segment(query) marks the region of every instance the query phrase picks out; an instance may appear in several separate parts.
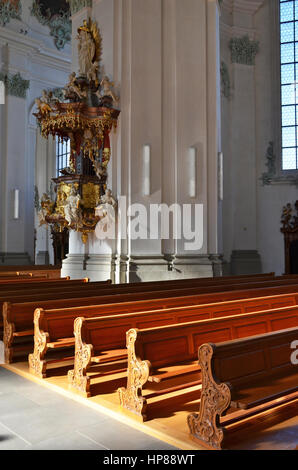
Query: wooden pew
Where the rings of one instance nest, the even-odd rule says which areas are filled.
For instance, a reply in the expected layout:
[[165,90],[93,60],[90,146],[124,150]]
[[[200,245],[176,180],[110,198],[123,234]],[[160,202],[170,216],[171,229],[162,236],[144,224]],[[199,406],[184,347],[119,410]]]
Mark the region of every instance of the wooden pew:
[[[27,278],[18,277],[14,278],[0,278],[0,289],[5,289],[5,285],[6,286],[10,284],[14,286],[15,285],[23,284],[25,286],[23,287],[28,286],[32,284],[32,283],[51,282],[67,281],[71,280],[69,276],[66,277],[57,279],[40,278],[36,277],[32,278],[33,277]],[[84,278],[87,279],[89,278]]]
[[[243,339],[213,344],[210,342],[199,347],[199,361],[202,377],[202,387],[199,414],[193,413],[188,416],[188,425],[192,437],[198,442],[214,449],[223,449],[230,430],[237,433],[242,428],[250,428],[260,413],[266,412],[268,417],[268,410],[273,411],[285,404],[295,406],[293,415],[297,416],[298,402],[298,366],[291,363],[291,343],[298,339],[298,327],[287,329]],[[227,418],[221,422],[223,416],[229,412]],[[241,427],[241,422],[245,419],[246,422]],[[248,426],[248,418],[250,418],[250,426]],[[235,419],[235,412],[239,413]]]
[[64,278],[54,279],[42,278],[31,278],[25,279],[27,278],[10,279],[0,280],[0,293],[9,290],[20,290],[25,289],[25,290],[37,288],[42,286],[44,287],[48,285],[50,287],[62,285],[65,285],[66,281],[68,286],[73,285],[80,285],[83,283],[88,283],[89,279],[88,278],[72,280],[68,277]]
[[[162,295],[160,289],[166,286],[169,290],[182,287],[183,283],[178,283],[178,285],[166,282],[156,283],[135,283],[129,284],[111,285],[110,281],[107,281],[105,286],[109,290],[100,289],[100,295],[102,296],[106,294],[116,294],[137,292],[156,291],[156,297],[168,297],[170,293],[163,292]],[[201,286],[195,287],[199,281],[197,278],[192,281],[188,279],[187,289],[197,289],[190,291],[186,290],[182,292],[181,290],[177,291],[177,295],[187,295],[193,292],[201,293],[202,292],[227,291],[235,289],[235,285],[222,285],[220,281],[215,280],[215,285]],[[13,285],[14,290],[20,289],[21,290],[25,284],[18,283]],[[296,282],[296,280],[291,278],[288,282],[283,279],[281,281],[282,283],[291,284]],[[67,288],[72,284],[81,281],[69,281]],[[89,283],[88,288],[89,289],[96,285],[96,283]],[[84,297],[91,294],[85,290]],[[22,302],[29,301],[29,298],[24,298]],[[31,284],[32,288],[31,290],[36,288],[35,284]],[[1,295],[1,290],[5,287],[0,285],[0,297]],[[2,329],[1,318],[0,320],[0,330]],[[0,299],[0,307],[2,307],[1,298]],[[13,294],[6,291],[7,295]],[[8,296],[6,300],[10,300]],[[154,297],[153,294],[150,298]],[[116,297],[114,300],[117,301]],[[118,301],[122,301],[122,299]]]
[[[34,342],[34,351],[29,357],[29,363],[31,372],[41,377],[45,377],[47,364],[51,363],[51,359],[46,360],[46,353],[50,351],[71,347],[76,344],[76,354],[78,358],[83,344],[90,342],[93,347],[94,355],[96,350],[104,348],[106,341],[114,343],[113,349],[125,349],[125,333],[129,328],[136,327],[141,328],[147,325],[154,327],[176,323],[181,323],[226,316],[236,317],[246,311],[258,310],[260,304],[258,300],[254,302],[249,300],[227,303],[177,308],[143,312],[137,312],[133,314],[121,314],[116,308],[113,312],[109,307],[108,313],[104,308],[94,306],[88,307],[79,307],[46,311],[42,309],[36,309],[34,316],[35,337]],[[86,376],[78,378],[82,371],[81,367],[76,366],[72,375],[72,381],[75,387],[88,396],[90,383]],[[75,339],[73,338],[72,327],[73,321],[81,315],[91,319],[84,323],[84,332],[78,332],[78,324],[75,328]],[[265,301],[268,308],[274,308],[279,302],[278,296]],[[288,302],[290,305],[297,301],[297,296],[291,296],[282,300]],[[100,332],[94,344],[92,333],[94,328],[96,335]],[[64,362],[63,356],[59,359],[55,358],[55,363]],[[77,383],[84,383],[86,389],[77,387]],[[102,338],[103,333],[108,339]],[[86,327],[89,333],[85,332]],[[116,352],[117,359],[119,354]],[[90,336],[86,337],[90,332]]]
[[[268,311],[258,312],[195,322],[139,330],[134,328],[127,331],[126,340],[128,358],[127,387],[118,390],[121,407],[141,419],[146,420],[148,415],[149,400],[163,394],[162,389],[144,396],[143,387],[150,382],[162,384],[173,378],[183,377],[182,385],[172,387],[172,392],[195,384],[186,380],[186,376],[195,374],[197,385],[201,382],[200,368],[196,361],[198,348],[206,342],[221,342],[298,326],[298,306]],[[88,344],[81,342],[81,349],[84,354],[83,358],[76,357],[77,364],[85,371],[91,360],[92,354],[92,347]],[[93,320],[84,319],[76,319],[76,334],[84,328],[84,333]],[[104,358],[104,348],[109,349],[108,339],[104,339],[101,354]],[[164,393],[170,393],[170,388],[166,388]],[[98,332],[91,337],[98,338]],[[99,329],[101,324],[97,323]],[[101,356],[97,357],[99,362]],[[84,358],[88,359],[84,363]]]
[[38,302],[39,300],[75,297],[82,297],[83,294],[87,296],[96,294],[99,295],[99,293],[110,285],[110,281],[105,281],[93,283],[89,283],[87,278],[84,280],[77,280],[64,282],[56,281],[47,282],[39,283],[41,282],[26,284],[20,284],[6,287],[6,289],[0,290],[0,306],[1,310],[0,325],[0,340],[2,336],[3,324],[2,308],[5,301],[19,302],[30,301]]
[[24,277],[28,276],[33,277],[41,277],[57,279],[61,277],[61,268],[49,267],[45,268],[41,266],[14,267],[10,266],[11,267],[4,267],[8,269],[0,268],[0,278],[4,276],[17,276]]
[[[295,283],[288,285],[260,288],[253,288],[249,285],[246,290],[233,291],[229,292],[226,286],[220,288],[212,286],[204,288],[190,287],[179,289],[175,289],[175,296],[171,304],[171,298],[174,292],[170,289],[161,291],[146,292],[147,285],[142,286],[140,291],[140,283],[136,288],[136,292],[130,290],[135,289],[133,285],[128,285],[123,294],[123,288],[115,292],[101,288],[99,292],[93,293],[89,290],[89,286],[92,291],[92,282],[84,290],[84,296],[85,300],[82,300],[82,305],[95,303],[96,304],[121,303],[129,301],[143,301],[143,310],[154,308],[160,308],[161,304],[168,307],[172,305],[187,305],[213,302],[236,299],[296,292],[297,288]],[[45,300],[48,299],[44,297],[36,298],[29,294],[19,297],[14,296],[10,301],[20,303]],[[53,308],[66,305],[52,303],[52,305],[44,305],[44,308]],[[61,301],[61,295],[47,297],[50,299],[56,299]],[[78,291],[74,293],[73,298],[82,298]],[[3,299],[0,298],[0,307],[2,307],[1,300],[9,300],[9,298]],[[32,312],[32,322],[29,318],[29,322],[33,323],[33,310]],[[65,294],[65,298],[70,298],[71,296]],[[222,291],[214,293],[214,289]],[[94,298],[100,295],[100,299]],[[90,301],[86,301],[89,295]],[[127,305],[127,311],[131,310]],[[165,298],[167,303],[163,304]],[[206,295],[202,294],[204,291]]]
[[[149,296],[146,298],[163,297],[171,297],[172,293],[171,289],[166,292],[164,291],[154,291],[160,286],[151,286],[150,282],[149,285],[138,283],[134,285],[110,286],[106,291],[106,288],[101,288],[100,291],[101,296],[109,293],[114,296],[114,301],[117,301],[117,296],[123,292],[137,293],[141,296],[133,296],[134,299],[140,298],[145,298],[146,292],[141,292],[148,290]],[[6,361],[9,362],[13,359],[13,350],[12,343],[14,342],[13,335],[13,329],[10,324],[6,329],[4,337],[6,356]],[[175,291],[175,295],[186,295],[192,292],[207,292],[217,290],[228,290],[229,286],[217,286],[195,287],[183,290],[176,290],[173,285],[172,287]],[[22,324],[23,332],[23,336],[30,340],[30,335],[32,338],[32,329],[33,315],[27,324],[28,325]],[[84,296],[91,295],[92,284],[97,284],[95,283],[90,283],[89,287],[84,288]],[[20,302],[29,301],[35,301],[35,299],[23,297],[24,298],[14,299],[13,302],[22,301]],[[54,299],[56,295],[36,299],[41,301],[44,300]],[[81,297],[77,291],[73,297]],[[295,285],[296,281],[290,280],[289,283]],[[102,297],[102,303],[104,303],[104,297]],[[232,285],[232,290],[236,286]],[[280,282],[284,283],[284,279]],[[261,283],[262,287],[265,284]],[[8,302],[11,299],[7,298]],[[57,294],[57,300],[59,297]],[[1,303],[1,296],[0,301]]]
[[[128,323],[136,327],[140,327],[149,323],[155,326],[177,323],[189,322],[196,320],[238,315],[259,310],[281,308],[281,306],[292,306],[298,304],[298,295],[275,296],[259,299],[252,299],[211,304],[168,308],[161,310],[154,310],[142,311],[136,302],[130,304],[130,312],[135,312],[135,316],[131,313],[123,316],[121,304],[81,306],[77,307],[47,310],[40,308],[36,309],[34,316],[34,351],[29,357],[30,372],[45,379],[47,363],[46,357],[48,352],[74,346],[73,325],[76,318],[83,315],[88,318],[111,316],[116,316],[113,326],[123,341],[128,327],[126,320],[134,323]],[[17,332],[14,321],[14,317],[24,318],[29,311],[30,306],[25,304],[16,307],[14,312],[14,305],[6,305],[4,316],[10,325],[9,329]],[[64,362],[63,356],[61,359],[55,358],[55,363]],[[126,313],[128,305],[124,304]],[[87,342],[83,337],[82,341]]]
[[49,265],[1,265],[0,263],[0,272],[7,271],[16,271],[25,270],[23,271],[30,270],[50,270],[57,269],[55,270],[61,269],[61,266]]

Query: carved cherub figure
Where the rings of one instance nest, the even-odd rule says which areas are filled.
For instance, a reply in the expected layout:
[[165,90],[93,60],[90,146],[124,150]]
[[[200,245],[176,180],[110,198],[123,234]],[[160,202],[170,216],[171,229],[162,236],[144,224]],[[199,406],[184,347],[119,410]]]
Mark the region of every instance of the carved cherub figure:
[[86,91],[82,91],[78,85],[76,79],[76,74],[77,73],[73,72],[69,75],[69,82],[64,89],[65,91],[65,96],[74,95],[81,99],[83,99],[87,97],[87,95]]
[[38,109],[38,114],[42,116],[43,117],[47,117],[52,112],[52,108],[51,107],[48,103],[41,100],[41,98],[36,98],[35,101],[36,104]]
[[110,88],[114,87],[114,83],[110,81],[108,77],[106,75],[101,81],[100,85],[102,89],[101,91],[98,90],[96,94],[99,99],[106,97],[108,97],[112,98],[113,102],[118,103],[119,99],[113,92]]
[[39,212],[38,211],[39,222],[40,226],[47,224],[46,217],[52,214],[54,206],[54,203],[46,193],[44,193],[41,199],[41,204],[40,202],[41,208]]

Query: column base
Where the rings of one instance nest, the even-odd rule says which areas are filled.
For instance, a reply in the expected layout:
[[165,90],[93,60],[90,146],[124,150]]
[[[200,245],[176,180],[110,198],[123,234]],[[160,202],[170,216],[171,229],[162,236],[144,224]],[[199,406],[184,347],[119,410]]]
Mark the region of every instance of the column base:
[[37,265],[48,265],[49,263],[49,255],[48,251],[40,251],[36,254],[35,263]]
[[133,256],[129,257],[112,255],[88,255],[87,257],[83,255],[67,255],[67,258],[63,261],[61,275],[62,277],[69,276],[73,279],[77,279],[89,277],[91,281],[104,281],[112,278],[112,283],[125,283],[168,280],[187,279],[219,276],[223,276],[223,261],[221,255],[177,256],[168,255],[162,256]]
[[[125,261],[127,272],[127,282],[138,282],[167,280],[186,279],[205,277],[222,276],[222,258],[218,255],[202,255],[196,256],[192,255],[186,256],[182,256],[164,255],[166,256],[146,257],[131,257],[129,261]],[[124,270],[123,262],[120,271],[122,274]]]
[[61,277],[65,277],[70,276],[71,279],[81,279],[87,277],[86,270],[86,256],[81,254],[68,254],[66,258],[62,261]]
[[257,250],[234,250],[231,255],[231,261],[230,265],[231,275],[256,274],[262,273],[262,265],[261,258]]
[[0,253],[0,266],[3,265],[17,265],[21,266],[26,265],[31,265],[33,264],[31,259],[28,253]]

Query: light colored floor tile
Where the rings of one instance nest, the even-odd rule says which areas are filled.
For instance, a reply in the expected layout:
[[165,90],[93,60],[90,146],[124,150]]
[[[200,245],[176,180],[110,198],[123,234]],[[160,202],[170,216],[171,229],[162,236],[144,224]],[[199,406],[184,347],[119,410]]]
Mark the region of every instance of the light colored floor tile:
[[27,449],[54,450],[136,450],[140,449],[147,450],[169,450],[174,448],[160,441],[135,430],[105,415],[29,381],[7,370],[0,367],[0,389],[2,393],[0,403],[0,450],[10,449],[19,450]]
[[42,441],[28,449],[37,450],[98,450],[96,451],[102,450],[106,450],[96,443],[92,442],[91,440],[84,437],[75,432],[72,432],[67,435],[63,435],[46,440]]
[[14,392],[10,393],[6,392],[2,394],[0,402],[0,421],[3,421],[3,418],[12,414],[17,414],[25,411],[32,410],[32,411],[40,407],[31,400],[24,397],[19,393]]
[[80,433],[90,438],[110,450],[144,450],[148,449],[153,450],[170,450],[175,448],[165,443],[151,437],[119,422],[113,421],[112,420],[104,427],[98,424],[91,426],[79,428]]

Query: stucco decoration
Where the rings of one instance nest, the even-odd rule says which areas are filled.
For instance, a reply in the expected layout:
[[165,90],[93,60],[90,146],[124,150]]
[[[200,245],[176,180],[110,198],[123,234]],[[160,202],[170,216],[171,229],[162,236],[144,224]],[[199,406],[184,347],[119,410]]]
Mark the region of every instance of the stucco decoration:
[[84,8],[90,7],[91,9],[92,5],[92,0],[67,0],[70,6],[72,16]]
[[22,10],[21,1],[19,0],[0,0],[0,26],[4,26],[8,23],[9,23],[11,19],[16,19],[21,20],[21,14]]
[[255,65],[255,58],[259,50],[259,41],[251,40],[247,34],[245,36],[237,38],[232,38],[229,43],[229,47],[231,51],[231,59],[232,63],[244,64],[245,65],[251,65],[249,66]]
[[55,45],[58,50],[63,49],[66,43],[71,41],[72,30],[70,16],[70,11],[68,6],[66,2],[62,1],[59,5],[54,2],[51,8],[46,8],[42,0],[34,0],[31,10],[31,15],[36,17],[41,24],[50,28],[50,33],[52,37],[53,35]]
[[266,157],[265,155],[266,160],[267,172],[263,172],[261,179],[263,186],[275,184],[288,184],[298,186],[298,175],[288,174],[279,174],[277,166],[277,158],[274,151],[274,143],[270,140],[266,153]]
[[30,81],[28,80],[23,79],[20,73],[12,74],[6,74],[2,72],[0,72],[0,81],[4,82],[6,92],[10,95],[25,99],[27,95],[27,90],[29,89],[30,85]]

